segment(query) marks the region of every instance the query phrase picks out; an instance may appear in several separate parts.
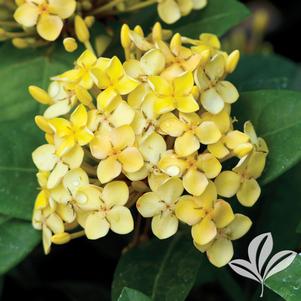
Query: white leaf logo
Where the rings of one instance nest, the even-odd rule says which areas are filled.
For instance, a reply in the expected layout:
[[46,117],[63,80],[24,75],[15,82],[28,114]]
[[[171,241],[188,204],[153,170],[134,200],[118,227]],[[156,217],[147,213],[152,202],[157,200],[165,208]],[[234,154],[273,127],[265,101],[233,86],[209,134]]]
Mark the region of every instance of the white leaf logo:
[[260,297],[264,296],[263,295],[264,287],[264,283],[266,279],[279,272],[285,269],[292,263],[298,253],[288,250],[277,252],[268,262],[268,258],[270,257],[273,247],[273,239],[271,233],[264,233],[254,238],[250,243],[248,249],[248,253],[249,261],[241,259],[232,260],[229,265],[235,272],[244,277],[251,279],[260,283],[261,285],[261,293]]

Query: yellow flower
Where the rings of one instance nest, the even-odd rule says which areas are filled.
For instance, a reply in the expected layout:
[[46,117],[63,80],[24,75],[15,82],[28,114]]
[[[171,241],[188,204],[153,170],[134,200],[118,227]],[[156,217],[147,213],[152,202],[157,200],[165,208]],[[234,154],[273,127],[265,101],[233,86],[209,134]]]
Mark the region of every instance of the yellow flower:
[[61,32],[63,27],[63,20],[68,18],[74,13],[76,6],[76,0],[30,0],[21,4],[14,13],[14,17],[17,22],[26,27],[32,27],[37,25],[37,31],[40,36],[46,40],[53,41],[57,39]]
[[126,74],[120,61],[115,55],[112,59],[108,59],[102,58],[100,62],[101,62],[101,67],[94,70],[94,75],[97,79],[98,87],[103,90],[97,97],[98,108],[103,110],[107,108],[111,103],[121,98],[120,95],[128,94],[132,91],[138,86],[139,82]]
[[105,185],[103,189],[100,197],[98,200],[99,205],[97,210],[90,212],[87,216],[84,223],[84,227],[86,235],[88,239],[97,239],[107,235],[109,229],[118,234],[126,234],[132,231],[134,226],[133,218],[129,209],[124,206],[127,202],[129,195],[129,191],[127,186],[125,182],[119,181],[114,181]]
[[142,195],[138,200],[136,205],[139,212],[142,216],[147,218],[152,217],[152,221],[151,225],[153,233],[160,239],[165,239],[170,237],[176,233],[178,228],[178,220],[174,212],[176,204],[183,191],[183,187],[181,181],[177,178],[170,178],[159,187],[156,191],[148,192]]
[[86,108],[81,104],[73,112],[70,117],[70,121],[62,118],[55,118],[49,121],[50,125],[53,129],[55,133],[56,155],[60,156],[64,155],[76,145],[82,146],[88,144],[92,140],[94,136],[92,132],[88,129],[87,125],[88,121],[88,116]]
[[177,77],[170,82],[163,78],[159,76],[149,76],[148,81],[156,97],[154,108],[156,113],[161,114],[172,111],[177,108],[180,112],[187,113],[196,112],[199,108],[199,106],[192,94],[193,85],[194,85],[192,73],[190,72],[186,72],[178,77]]
[[201,196],[197,197],[186,195],[180,197],[175,210],[177,218],[188,225],[192,226],[191,231],[193,239],[197,244],[202,245],[210,243],[216,236],[218,232],[218,229],[223,228],[231,223],[234,218],[234,215],[230,204],[222,200],[216,200],[216,190],[213,183],[211,181],[207,188]]
[[249,230],[253,222],[246,216],[241,214],[235,214],[234,218],[230,224],[223,228],[219,229],[215,239],[209,243],[201,245],[194,241],[194,244],[197,249],[202,252],[206,252],[207,256],[209,260],[214,266],[218,267],[222,267],[226,265],[232,259],[234,251],[232,241],[240,238],[246,234]]
[[177,155],[182,156],[186,156],[190,155],[196,151],[200,148],[200,144],[204,144],[206,145],[215,143],[221,138],[221,134],[219,129],[217,125],[212,121],[203,121],[198,114],[194,113],[185,114],[180,112],[178,119],[174,114],[170,113],[162,115],[159,124],[160,129],[166,134],[173,137],[177,137],[175,141],[174,148]]
[[219,161],[212,155],[208,153],[200,154],[195,153],[185,158],[180,158],[170,151],[167,151],[162,157],[157,166],[165,173],[170,176],[174,176],[181,177],[183,181],[183,186],[190,194],[198,196],[202,194],[205,190],[208,184],[208,180],[216,177],[220,172],[222,167]]
[[98,135],[96,135],[94,139],[90,144],[91,152],[94,157],[101,160],[97,168],[97,176],[101,183],[106,183],[119,176],[122,171],[131,173],[139,170],[144,164],[143,158],[138,149],[134,146],[135,140],[135,133],[129,125],[125,125],[120,127],[112,129],[111,131],[99,131]]
[[233,84],[228,81],[223,80],[226,74],[226,60],[223,54],[217,53],[204,67],[200,66],[195,72],[195,77],[196,83],[200,90],[201,94],[201,103],[205,110],[213,114],[217,114],[223,110],[225,104],[231,104],[237,101],[239,95],[237,90]]

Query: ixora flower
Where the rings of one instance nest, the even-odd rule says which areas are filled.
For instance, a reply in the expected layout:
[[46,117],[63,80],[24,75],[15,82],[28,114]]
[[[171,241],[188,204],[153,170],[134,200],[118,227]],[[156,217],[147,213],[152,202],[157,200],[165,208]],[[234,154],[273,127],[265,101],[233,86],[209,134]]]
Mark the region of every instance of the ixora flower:
[[[228,54],[222,51],[219,38],[211,34],[201,34],[198,40],[165,31],[158,22],[147,37],[139,26],[132,30],[125,24],[121,31],[121,41],[126,57],[124,63],[117,57],[96,57],[89,45],[76,62],[73,68],[53,77],[48,92],[32,85],[29,90],[34,99],[47,106],[43,116],[35,116],[36,125],[45,133],[46,143],[36,149],[31,157],[39,170],[37,176],[41,188],[34,207],[33,222],[35,228],[42,230],[45,253],[49,252],[51,244],[62,244],[82,235],[94,240],[103,237],[111,230],[118,235],[128,234],[135,228],[135,240],[140,232],[140,222],[134,223],[134,218],[151,218],[151,230],[158,239],[167,239],[177,232],[181,223],[191,227],[192,240],[197,249],[206,253],[211,263],[218,267],[224,266],[231,260],[233,253],[232,240],[238,239],[248,231],[252,223],[248,217],[234,212],[230,204],[226,199],[235,196],[242,205],[252,207],[260,197],[260,187],[257,181],[264,169],[268,148],[264,140],[257,136],[252,124],[248,120],[244,125],[244,129],[240,131],[231,115],[231,104],[238,100],[238,91],[226,78],[236,67],[239,57],[238,50]],[[197,1],[174,1],[185,14]]]
[[16,21],[25,27],[32,27],[36,25],[38,34],[44,39],[49,41],[53,41],[57,39],[61,32],[63,27],[63,20],[69,18],[74,12],[76,8],[76,0],[28,0],[23,3],[19,6],[15,12],[14,17]]

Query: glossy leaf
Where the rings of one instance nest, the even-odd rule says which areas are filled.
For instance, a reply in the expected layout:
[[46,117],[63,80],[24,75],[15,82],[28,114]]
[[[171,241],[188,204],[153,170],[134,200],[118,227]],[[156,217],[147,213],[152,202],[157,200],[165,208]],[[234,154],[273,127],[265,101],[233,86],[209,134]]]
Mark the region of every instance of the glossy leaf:
[[12,219],[0,225],[0,275],[6,272],[19,262],[37,245],[40,240],[41,236],[39,232],[33,229],[31,223],[14,219]]
[[151,301],[151,299],[149,297],[138,291],[130,288],[125,287],[122,291],[118,299],[118,301]]
[[266,55],[260,54],[256,54],[254,55],[243,55],[240,60],[237,68],[227,79],[235,84],[235,85],[240,92],[245,91],[250,91],[264,89],[286,89],[293,88],[294,82],[298,72],[297,66],[291,61],[283,57],[273,54]]
[[301,256],[297,255],[295,259],[291,265],[286,269],[274,275],[266,281],[266,285],[275,292],[281,296],[287,301],[297,301],[301,300]]
[[189,234],[179,233],[172,238],[167,240],[153,240],[139,247],[124,254],[121,258],[116,269],[112,289],[112,300],[116,301],[124,287],[130,287],[138,290],[149,296],[152,301],[159,301],[163,300],[170,301],[183,301],[187,296],[195,281],[203,256],[193,247]]
[[265,184],[273,180],[300,161],[301,157],[301,141],[300,137],[301,125],[301,93],[293,91],[283,90],[260,90],[262,91],[247,92],[241,93],[240,99],[234,106],[234,115],[238,117],[240,122],[251,120],[259,136],[263,137],[267,142],[270,152],[268,156],[267,165],[263,175],[259,180]]

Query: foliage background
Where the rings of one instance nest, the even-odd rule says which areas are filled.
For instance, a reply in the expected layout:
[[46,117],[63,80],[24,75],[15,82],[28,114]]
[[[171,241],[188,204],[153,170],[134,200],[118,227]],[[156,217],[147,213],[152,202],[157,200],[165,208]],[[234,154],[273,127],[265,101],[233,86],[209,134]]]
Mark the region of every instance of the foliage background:
[[[28,79],[28,84],[46,85],[48,77],[71,66],[72,59],[66,59],[58,49],[51,61],[29,51],[19,52],[3,47],[0,50],[0,75],[1,79],[0,94],[1,119],[0,124],[1,141],[0,150],[1,155],[0,163],[11,161],[13,166],[19,166],[18,162],[27,162],[18,173],[6,170],[5,176],[0,179],[1,202],[0,207],[0,259],[8,261],[10,266],[14,266],[14,260],[9,257],[14,252],[19,252],[22,258],[38,242],[40,233],[33,234],[29,240],[26,233],[33,232],[31,225],[22,219],[31,219],[31,200],[26,199],[35,183],[34,174],[30,172],[33,164],[24,158],[27,149],[39,144],[37,140],[30,120],[33,111],[39,111],[37,103],[23,101],[24,91],[12,96],[6,92],[17,88],[14,82],[5,81],[12,67],[6,68],[5,56],[10,56],[16,61],[13,70],[18,77]],[[45,257],[41,246],[37,246],[25,260],[1,278],[0,285],[1,301],[14,300],[21,295],[26,299],[44,301],[50,300],[105,301],[111,299],[111,286],[121,251],[131,237],[117,237],[111,234],[97,242],[80,239],[66,245],[53,248],[51,254]],[[293,249],[300,252],[300,236],[296,232],[297,225],[301,221],[300,184],[300,174],[301,168],[300,163],[264,187],[261,200],[252,210],[246,210],[246,214],[254,218],[255,225],[250,232],[236,244],[235,258],[245,258],[248,243],[255,235],[271,231],[274,238],[274,252],[284,249]],[[259,295],[259,286],[232,273],[229,268],[217,269],[208,264],[204,256],[197,275],[191,275],[188,266],[182,266],[179,287],[185,282],[189,283],[196,276],[197,280],[187,299],[189,301],[211,301],[215,300],[228,301],[257,300]],[[252,61],[243,58],[239,68],[232,79],[242,91],[262,89],[287,88],[301,90],[301,73],[293,63],[279,57],[269,59],[255,56]],[[296,42],[296,31],[301,25],[301,20],[299,14],[301,7],[300,1],[280,1],[271,1],[279,10],[280,16],[274,29],[265,37],[273,46],[275,52],[299,63],[301,59],[301,44]],[[292,113],[296,121],[300,119],[300,101],[289,108],[289,97],[296,98],[280,91],[278,97],[281,101],[282,107],[273,115],[265,110],[274,110],[273,106],[262,108],[262,114],[267,113],[267,117],[257,121],[267,126],[271,122],[281,125],[289,122]],[[279,134],[279,153],[284,152],[296,164],[300,151],[300,126]],[[127,277],[136,284],[147,276],[151,277],[151,267],[162,255],[155,250],[164,250],[169,248],[166,242],[158,242],[153,246],[147,247],[143,252],[146,258],[150,253],[153,261],[143,270],[129,268]],[[163,294],[168,294],[169,285],[173,285],[172,280],[178,276],[171,270],[164,281],[166,285],[160,288],[164,293],[155,300],[166,300]],[[12,189],[21,191],[24,198],[23,207],[14,207],[15,203],[21,203],[9,193]],[[264,301],[284,300],[266,288]],[[181,249],[185,248],[185,230],[182,238],[176,237],[173,243]],[[115,280],[113,286],[113,298],[117,299],[122,283]],[[180,260],[172,249],[168,264],[171,267]],[[249,119],[250,109],[239,112],[242,120]],[[258,111],[264,99],[269,99],[271,94],[267,91],[258,102]],[[195,253],[189,247],[186,256],[190,258],[193,265]],[[3,157],[4,149],[9,144],[16,154],[6,152],[7,157]],[[5,239],[15,237],[19,245],[10,245]],[[19,101],[7,109],[7,104],[19,97]],[[241,96],[247,102],[251,95],[247,93]],[[286,300],[301,300],[300,295]],[[288,286],[289,282],[270,285]],[[143,301],[143,297],[137,295],[135,300]],[[1,263],[0,271],[6,269]],[[134,297],[130,297],[126,300],[134,301]],[[133,255],[137,261],[142,259]],[[287,117],[283,112],[288,109]],[[127,264],[125,256],[123,264]],[[3,252],[2,244],[6,246]]]

